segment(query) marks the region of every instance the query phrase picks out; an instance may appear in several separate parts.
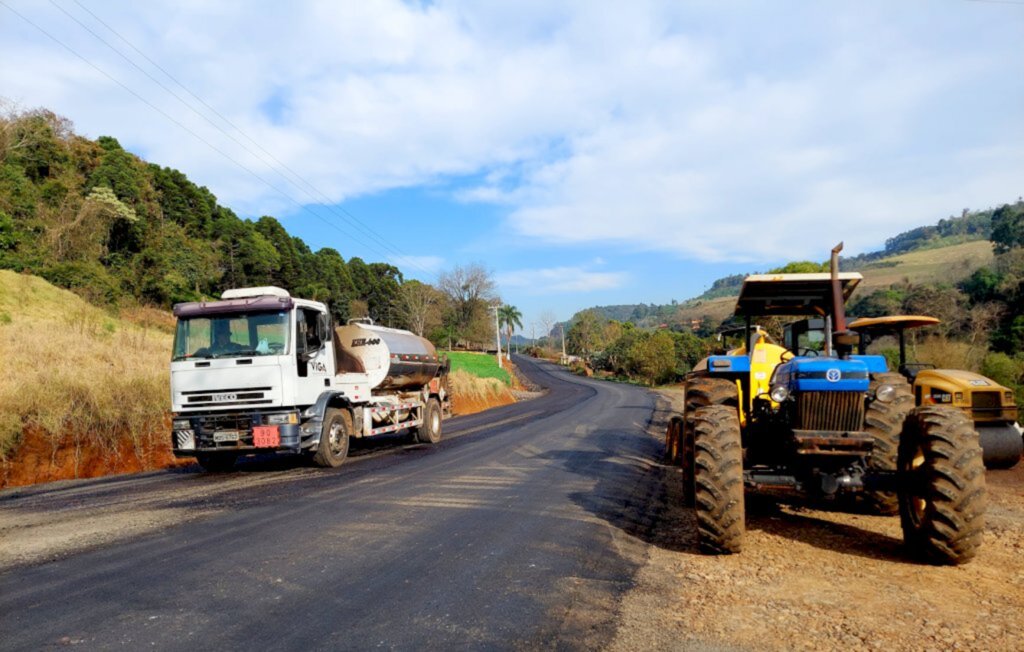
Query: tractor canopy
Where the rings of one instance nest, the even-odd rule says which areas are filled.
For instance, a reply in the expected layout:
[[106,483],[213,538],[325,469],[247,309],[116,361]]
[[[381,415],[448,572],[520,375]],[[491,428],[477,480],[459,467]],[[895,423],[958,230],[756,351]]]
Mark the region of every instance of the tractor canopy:
[[873,335],[893,333],[903,330],[925,327],[941,323],[938,318],[920,315],[892,315],[888,316],[856,319],[847,326],[852,330]]
[[[782,315],[791,316],[801,315],[816,316],[830,315],[833,309],[832,278],[829,273],[796,273],[792,274],[759,274],[747,276],[743,283],[736,305],[735,315],[746,317]],[[844,272],[838,274],[845,304],[863,277],[858,272]]]

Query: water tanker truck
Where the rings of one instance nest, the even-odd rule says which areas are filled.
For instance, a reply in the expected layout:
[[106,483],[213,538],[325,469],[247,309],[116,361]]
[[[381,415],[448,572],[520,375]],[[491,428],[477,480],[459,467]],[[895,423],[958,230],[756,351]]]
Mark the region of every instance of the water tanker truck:
[[177,322],[171,366],[172,446],[175,457],[194,457],[206,471],[230,470],[239,456],[261,453],[284,452],[308,455],[318,466],[337,467],[348,455],[350,437],[366,437],[408,430],[413,440],[431,445],[440,441],[442,420],[447,411],[447,360],[440,359],[432,343],[407,331],[374,325],[370,320],[355,320],[336,328],[324,303],[296,298],[277,286],[226,290],[219,301],[179,303],[173,307]]

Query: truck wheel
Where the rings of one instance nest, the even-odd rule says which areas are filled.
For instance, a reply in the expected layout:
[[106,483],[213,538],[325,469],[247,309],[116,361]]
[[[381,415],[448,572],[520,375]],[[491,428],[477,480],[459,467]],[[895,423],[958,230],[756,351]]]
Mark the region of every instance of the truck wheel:
[[987,498],[981,448],[970,418],[958,409],[938,406],[918,407],[909,415],[900,445],[898,466],[901,476],[899,506],[904,539],[911,552],[933,563],[953,565],[964,563],[974,557],[981,542]]
[[[887,372],[872,375],[868,393],[873,396],[876,389],[883,385],[889,385],[895,388],[895,394],[890,402],[874,399],[868,403],[865,415],[865,431],[873,437],[873,447],[868,463],[868,470],[892,472],[896,470],[900,436],[906,416],[914,408],[914,397],[910,386],[905,377],[898,373]],[[869,512],[881,515],[895,515],[898,511],[898,500],[895,492],[887,491],[874,491],[863,494]]]
[[436,398],[430,398],[427,403],[424,409],[424,413],[423,424],[416,430],[416,440],[421,443],[437,444],[441,439],[442,416],[440,406]]
[[742,446],[740,426],[736,408],[716,405],[698,408],[695,413],[693,430],[694,458],[695,509],[698,521],[698,541],[703,552],[714,554],[728,554],[740,552],[745,528]]
[[694,417],[697,409],[713,405],[727,405],[736,408],[739,402],[737,388],[733,381],[721,378],[696,377],[688,380],[685,385],[685,394],[682,430],[680,434],[680,454],[682,470],[682,499],[684,507],[695,507],[694,467]]
[[229,472],[233,470],[237,459],[237,455],[233,453],[210,453],[206,454],[197,454],[196,459],[199,465],[207,472]]
[[325,413],[319,442],[312,461],[318,466],[328,468],[334,468],[340,466],[346,458],[349,448],[349,439],[352,428],[351,414],[346,410],[334,408],[328,408]]

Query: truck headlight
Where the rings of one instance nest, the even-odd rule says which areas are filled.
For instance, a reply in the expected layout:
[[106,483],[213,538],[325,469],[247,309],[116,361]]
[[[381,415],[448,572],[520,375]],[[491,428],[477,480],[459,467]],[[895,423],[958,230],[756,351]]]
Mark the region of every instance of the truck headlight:
[[296,413],[290,412],[291,413],[279,414],[270,414],[265,417],[265,422],[270,425],[294,424],[298,423],[298,417]]
[[172,430],[187,430],[191,429],[191,425],[189,419],[176,419],[172,421]]
[[896,389],[894,385],[884,384],[878,387],[875,392],[875,398],[880,401],[888,403],[893,401],[896,396]]
[[769,395],[772,400],[777,403],[783,403],[790,395],[790,390],[784,385],[776,385],[771,388]]

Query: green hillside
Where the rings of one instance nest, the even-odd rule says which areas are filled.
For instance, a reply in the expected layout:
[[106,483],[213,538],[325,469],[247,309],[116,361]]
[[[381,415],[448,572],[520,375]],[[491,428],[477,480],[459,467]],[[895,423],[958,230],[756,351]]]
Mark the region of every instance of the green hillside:
[[390,313],[403,279],[400,269],[385,263],[367,263],[357,258],[347,260],[329,247],[315,252],[303,241],[290,235],[275,218],[266,215],[255,221],[241,219],[206,188],[198,185],[180,171],[144,161],[122,148],[116,139],[104,136],[94,141],[75,135],[68,121],[44,109],[12,115],[0,115],[0,267],[39,275],[58,286],[71,289],[95,303],[113,306],[128,301],[169,307],[172,303],[218,295],[223,287],[279,285],[301,296],[327,301],[338,319],[346,319],[352,310],[381,320]]

